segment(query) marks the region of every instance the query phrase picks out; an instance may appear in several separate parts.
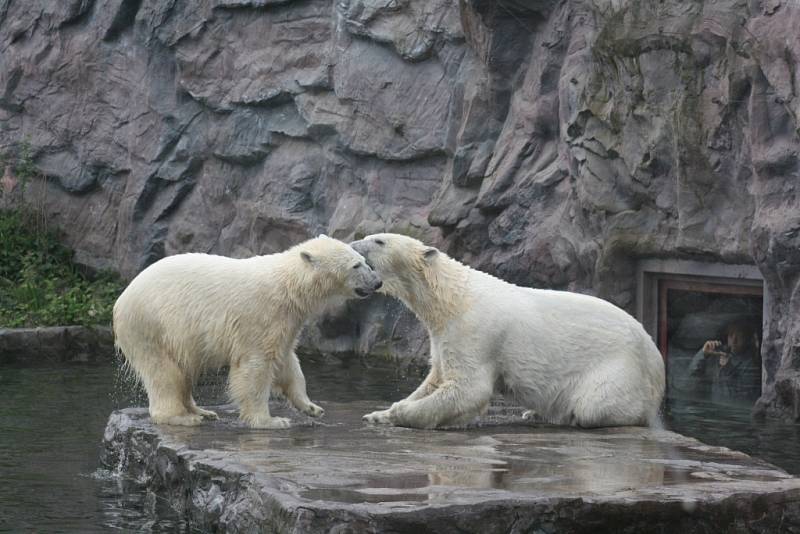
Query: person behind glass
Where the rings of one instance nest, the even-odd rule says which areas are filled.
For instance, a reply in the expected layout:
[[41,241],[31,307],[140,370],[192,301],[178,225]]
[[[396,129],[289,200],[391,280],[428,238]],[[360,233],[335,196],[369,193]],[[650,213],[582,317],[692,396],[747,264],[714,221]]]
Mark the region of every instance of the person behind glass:
[[689,366],[688,374],[693,384],[707,388],[710,384],[711,399],[717,401],[754,401],[760,396],[761,386],[761,364],[759,354],[759,339],[754,329],[747,322],[737,321],[728,325],[725,330],[727,345],[718,340],[708,340],[693,358]]

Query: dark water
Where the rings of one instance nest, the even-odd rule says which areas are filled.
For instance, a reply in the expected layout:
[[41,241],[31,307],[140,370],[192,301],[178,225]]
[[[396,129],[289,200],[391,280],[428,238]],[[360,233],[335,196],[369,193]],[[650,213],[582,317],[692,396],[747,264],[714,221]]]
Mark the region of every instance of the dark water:
[[130,394],[119,396],[114,393],[116,376],[114,366],[73,366],[54,368],[0,368],[0,480],[0,531],[73,532],[107,532],[111,530],[134,530],[163,527],[169,529],[179,524],[179,518],[168,514],[159,521],[154,521],[144,512],[146,504],[143,493],[127,493],[124,481],[99,468],[100,441],[110,411],[131,402]]
[[693,437],[709,445],[722,446],[738,450],[767,461],[782,468],[788,472],[800,476],[800,424],[792,424],[773,420],[755,421],[750,417],[750,406],[728,406],[701,400],[671,399],[667,405],[664,421],[666,428],[685,435]]
[[[118,377],[115,364],[97,366],[72,365],[54,368],[0,368],[0,517],[0,532],[28,532],[191,531],[165,503],[153,501],[128,481],[102,469],[99,464],[100,443],[108,415],[116,408],[144,404],[142,394]],[[708,402],[671,402],[665,418],[668,428],[712,444],[738,449],[771,462],[795,474],[800,474],[800,425],[751,422],[747,408],[718,407]],[[364,368],[358,361],[349,364],[303,361],[311,399],[346,401],[369,399],[387,401],[402,398],[421,380],[420,376],[400,376],[392,369],[385,367]],[[220,401],[222,388],[212,379],[200,399],[207,403]]]

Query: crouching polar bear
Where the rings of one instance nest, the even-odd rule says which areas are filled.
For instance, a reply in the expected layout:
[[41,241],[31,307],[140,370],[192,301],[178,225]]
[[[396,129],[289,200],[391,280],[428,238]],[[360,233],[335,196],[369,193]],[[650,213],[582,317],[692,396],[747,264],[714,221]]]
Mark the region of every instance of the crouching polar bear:
[[162,259],[141,272],[122,293],[113,308],[113,325],[116,345],[142,381],[149,399],[149,413],[155,423],[195,426],[205,418],[216,418],[216,413],[198,408],[192,397],[192,385],[202,370],[229,365],[229,394],[240,410],[240,418],[252,428],[284,428],[290,425],[288,419],[270,416],[268,404],[271,389],[284,394],[297,409],[311,416],[321,416],[324,410],[308,399],[305,380],[294,351],[296,338],[307,316],[320,310],[332,296],[365,297],[378,289],[382,282],[361,256],[341,241],[321,236],[277,254],[240,259],[202,254],[181,254]]
[[427,327],[430,336],[431,370],[423,382],[411,395],[386,409],[363,416],[369,422],[424,428],[466,423],[486,409],[499,379],[521,404],[545,422],[591,427],[654,424],[664,394],[665,376],[662,356],[640,324],[626,312],[601,299],[576,293],[518,287],[470,268],[412,238],[394,234],[376,234],[350,244],[363,255],[383,280],[383,292],[401,299]]

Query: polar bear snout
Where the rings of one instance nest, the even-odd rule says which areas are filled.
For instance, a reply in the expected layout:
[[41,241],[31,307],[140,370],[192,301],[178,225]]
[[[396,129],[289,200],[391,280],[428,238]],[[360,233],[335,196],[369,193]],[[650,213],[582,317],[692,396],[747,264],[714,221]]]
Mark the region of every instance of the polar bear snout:
[[349,246],[363,257],[367,266],[371,270],[375,271],[375,267],[374,258],[370,258],[370,252],[374,252],[375,245],[366,239],[361,239],[363,240],[354,241],[349,244]]
[[367,259],[367,264],[372,267],[367,257],[368,247],[368,242],[362,239],[360,240],[354,241],[348,244],[352,248],[366,259]]
[[365,298],[378,291],[383,285],[382,281],[372,270],[372,273],[376,279],[369,285],[362,287],[356,287],[354,291],[356,295],[362,298]]
[[357,297],[361,298],[365,298],[371,295],[380,289],[384,285],[379,275],[361,258],[361,262],[353,266],[351,273],[350,286]]

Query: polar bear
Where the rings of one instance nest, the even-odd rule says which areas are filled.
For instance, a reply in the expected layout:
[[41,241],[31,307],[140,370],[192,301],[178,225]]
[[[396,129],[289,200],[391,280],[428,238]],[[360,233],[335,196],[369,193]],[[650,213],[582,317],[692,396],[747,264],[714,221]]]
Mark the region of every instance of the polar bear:
[[203,418],[216,418],[216,413],[198,408],[192,397],[192,385],[202,370],[229,365],[229,394],[240,410],[240,418],[252,428],[284,428],[290,425],[288,419],[270,416],[268,404],[271,389],[284,394],[297,409],[311,416],[321,416],[324,410],[308,399],[305,380],[294,351],[296,338],[306,318],[321,309],[329,299],[338,296],[364,298],[381,287],[380,278],[348,244],[321,235],[280,253],[243,259],[191,253],[167,257],[151,265],[134,278],[115,303],[113,311],[113,327],[116,345],[143,383],[148,395],[151,419],[157,423],[190,426],[200,424]]
[[427,327],[430,339],[431,371],[415,392],[387,409],[363,416],[369,422],[423,428],[466,423],[486,409],[498,381],[540,421],[588,427],[655,424],[665,388],[664,362],[656,346],[639,323],[626,312],[599,298],[575,293],[519,287],[468,267],[410,237],[394,234],[375,234],[351,244],[383,278],[383,292],[401,299]]

